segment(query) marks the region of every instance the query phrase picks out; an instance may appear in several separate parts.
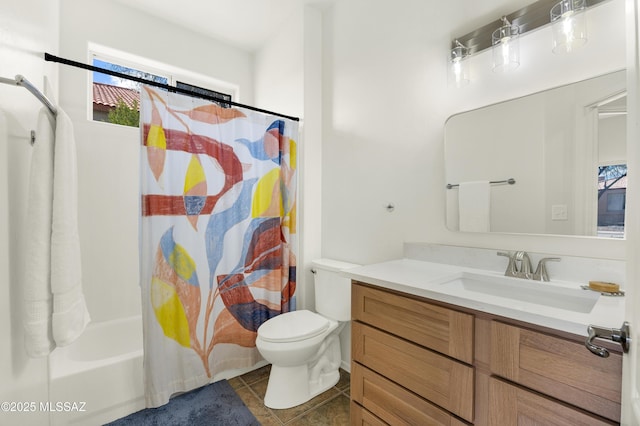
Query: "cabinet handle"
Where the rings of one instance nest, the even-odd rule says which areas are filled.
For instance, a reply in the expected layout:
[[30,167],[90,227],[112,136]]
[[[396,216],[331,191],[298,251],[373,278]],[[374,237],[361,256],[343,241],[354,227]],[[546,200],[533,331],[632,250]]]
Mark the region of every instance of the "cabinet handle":
[[604,358],[609,357],[609,351],[605,348],[594,344],[593,339],[600,338],[608,339],[621,344],[624,353],[628,353],[631,341],[629,323],[625,321],[620,329],[607,328],[590,325],[588,327],[588,337],[585,342],[585,346],[594,354]]

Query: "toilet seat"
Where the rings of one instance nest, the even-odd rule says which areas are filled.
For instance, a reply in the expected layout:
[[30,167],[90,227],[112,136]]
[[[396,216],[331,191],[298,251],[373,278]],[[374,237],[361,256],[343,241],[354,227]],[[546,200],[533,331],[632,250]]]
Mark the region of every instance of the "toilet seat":
[[269,342],[291,342],[304,340],[312,338],[321,334],[329,328],[330,321],[324,317],[316,313],[306,310],[299,310],[286,313],[279,315],[268,320],[259,327],[257,332],[260,339]]

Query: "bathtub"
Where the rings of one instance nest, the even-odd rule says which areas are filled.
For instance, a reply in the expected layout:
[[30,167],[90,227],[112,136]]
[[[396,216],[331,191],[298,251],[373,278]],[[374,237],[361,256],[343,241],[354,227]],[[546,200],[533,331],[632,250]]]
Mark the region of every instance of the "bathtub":
[[142,324],[141,315],[104,322],[90,323],[85,331],[76,342],[66,347],[56,348],[49,357],[50,386],[49,399],[50,425],[100,425],[140,410],[144,408],[144,394],[142,360],[143,351]]

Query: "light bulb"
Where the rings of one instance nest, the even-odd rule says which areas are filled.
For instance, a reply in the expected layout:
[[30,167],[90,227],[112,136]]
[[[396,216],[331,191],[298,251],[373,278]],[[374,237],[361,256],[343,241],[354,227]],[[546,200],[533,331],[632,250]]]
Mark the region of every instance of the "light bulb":
[[493,56],[493,70],[496,72],[503,72],[513,70],[519,66],[519,48],[518,43],[519,27],[511,24],[504,15],[502,18],[503,25],[492,33]]
[[449,80],[451,85],[459,88],[469,83],[469,79],[467,63],[464,59],[468,56],[468,49],[457,40],[455,40],[454,46],[450,53],[450,76]]
[[503,38],[501,42],[502,59],[502,63],[504,64],[508,64],[510,60],[509,55],[509,38]]
[[552,25],[553,39],[553,53],[569,53],[585,44],[587,40],[586,21],[584,12],[585,8],[585,0],[562,0],[553,7],[550,12]]

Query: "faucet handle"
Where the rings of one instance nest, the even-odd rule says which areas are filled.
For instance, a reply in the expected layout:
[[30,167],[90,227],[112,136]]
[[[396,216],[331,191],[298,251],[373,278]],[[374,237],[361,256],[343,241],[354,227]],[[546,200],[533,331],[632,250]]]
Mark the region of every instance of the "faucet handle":
[[532,268],[530,258],[527,252],[523,251],[517,251],[515,254],[515,260],[520,262],[520,274],[522,278],[529,279],[531,278],[531,274]]
[[533,276],[533,280],[549,282],[550,280],[546,266],[546,262],[553,261],[559,261],[562,259],[555,257],[548,257],[540,259],[538,263],[536,270]]
[[509,262],[504,275],[513,277],[517,276],[518,270],[517,272],[517,268],[515,260],[515,253],[507,252],[497,252],[497,255],[507,257],[509,260]]

